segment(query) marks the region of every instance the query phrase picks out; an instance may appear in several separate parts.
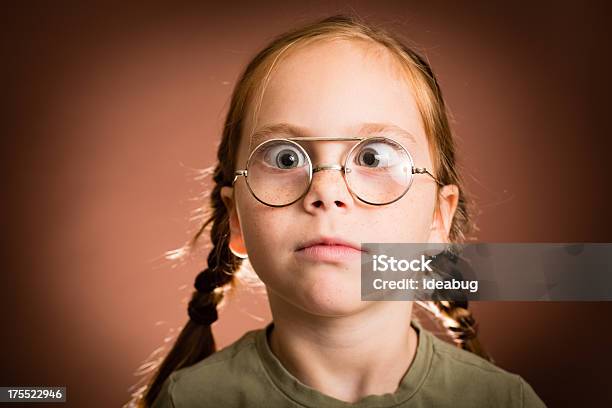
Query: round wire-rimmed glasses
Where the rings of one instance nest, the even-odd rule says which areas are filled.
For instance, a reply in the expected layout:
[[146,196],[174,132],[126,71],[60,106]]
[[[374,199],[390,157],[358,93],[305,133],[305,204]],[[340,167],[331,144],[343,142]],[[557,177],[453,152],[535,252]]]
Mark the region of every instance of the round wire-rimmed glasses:
[[[415,174],[427,174],[439,185],[444,185],[425,168],[414,167],[412,156],[400,143],[387,137],[375,136],[371,137],[308,137],[276,138],[267,140],[258,145],[249,155],[245,169],[235,171],[232,186],[240,176],[244,176],[251,194],[261,203],[271,207],[282,207],[290,205],[304,197],[310,189],[314,173],[325,170],[337,170],[342,172],[349,191],[362,202],[377,206],[390,204],[402,198],[410,188]],[[334,164],[321,164],[314,167],[307,152],[297,141],[357,141],[345,158],[344,165]]]

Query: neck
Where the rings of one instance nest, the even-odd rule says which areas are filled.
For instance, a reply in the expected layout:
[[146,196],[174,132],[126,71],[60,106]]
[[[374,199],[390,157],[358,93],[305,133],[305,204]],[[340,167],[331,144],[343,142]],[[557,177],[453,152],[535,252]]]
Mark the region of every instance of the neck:
[[302,383],[334,398],[353,403],[369,395],[377,395],[395,392],[398,386],[413,360],[416,353],[418,337],[411,325],[412,302],[374,302],[365,309],[349,316],[331,317],[313,315],[295,307],[269,291],[269,296],[274,325],[269,341],[272,351],[287,370]]

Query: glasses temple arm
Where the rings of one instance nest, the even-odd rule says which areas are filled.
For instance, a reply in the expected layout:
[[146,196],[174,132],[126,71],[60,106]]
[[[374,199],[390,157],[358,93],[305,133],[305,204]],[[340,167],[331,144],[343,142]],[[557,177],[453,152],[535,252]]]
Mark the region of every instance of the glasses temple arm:
[[243,176],[246,177],[247,175],[247,170],[236,170],[234,173],[234,177],[232,181],[232,185],[234,184],[239,176]]
[[444,184],[442,183],[433,175],[425,168],[422,168],[414,167],[412,173],[415,174],[426,174],[430,176],[438,185],[443,186]]

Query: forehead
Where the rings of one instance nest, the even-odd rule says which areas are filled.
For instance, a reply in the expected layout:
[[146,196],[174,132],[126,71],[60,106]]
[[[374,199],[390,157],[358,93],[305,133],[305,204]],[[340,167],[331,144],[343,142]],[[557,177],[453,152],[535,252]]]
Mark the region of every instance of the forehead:
[[408,77],[390,53],[379,46],[374,47],[361,41],[327,40],[300,47],[284,57],[272,72],[262,97],[260,108],[255,121],[249,121],[253,116],[248,114],[245,129],[249,148],[266,139],[269,134],[265,129],[274,128],[279,124],[290,125],[301,132],[300,136],[310,136],[343,137],[362,136],[369,132],[384,129],[388,135],[392,130],[396,135],[411,138],[416,145],[426,147],[427,143],[420,116]]

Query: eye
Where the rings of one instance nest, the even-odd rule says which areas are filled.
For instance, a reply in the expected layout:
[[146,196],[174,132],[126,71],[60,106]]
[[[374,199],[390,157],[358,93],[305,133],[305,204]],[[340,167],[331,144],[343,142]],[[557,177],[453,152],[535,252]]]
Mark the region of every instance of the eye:
[[265,162],[269,165],[274,166],[280,169],[290,169],[302,167],[306,163],[306,159],[302,151],[293,145],[288,143],[280,143],[267,147],[264,157]]
[[365,167],[376,168],[383,168],[392,166],[397,163],[398,155],[397,148],[386,142],[374,142],[366,144],[358,150],[355,160],[357,165]]

